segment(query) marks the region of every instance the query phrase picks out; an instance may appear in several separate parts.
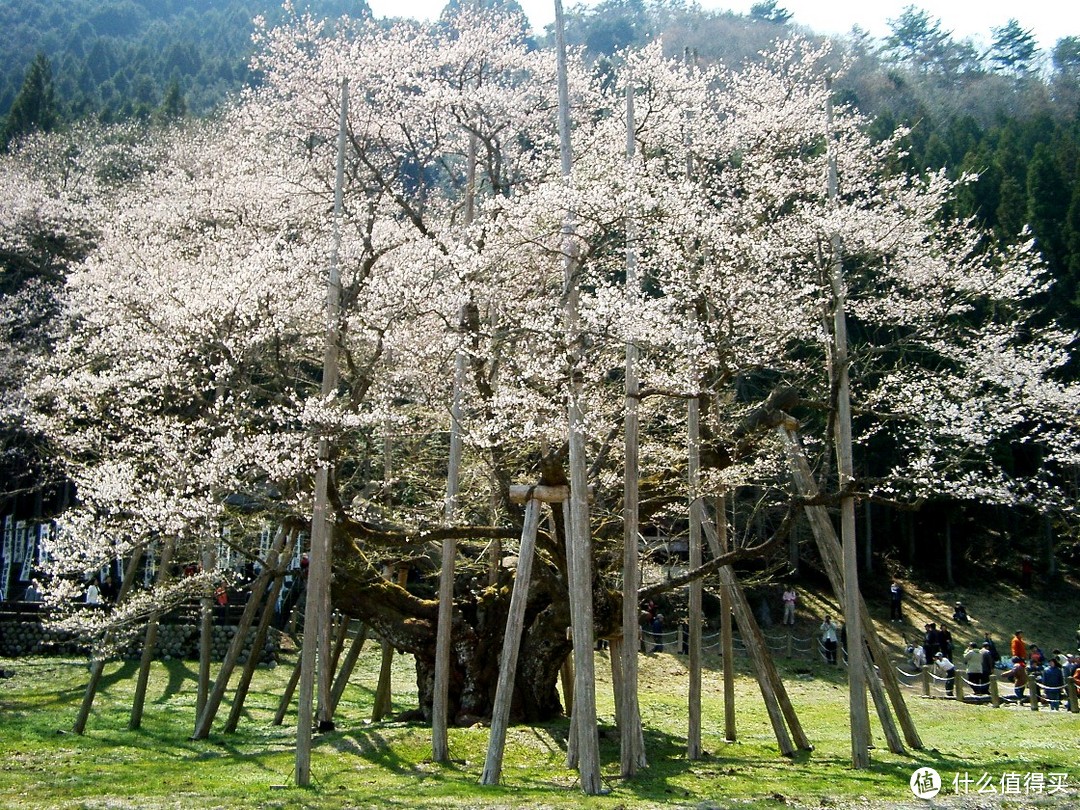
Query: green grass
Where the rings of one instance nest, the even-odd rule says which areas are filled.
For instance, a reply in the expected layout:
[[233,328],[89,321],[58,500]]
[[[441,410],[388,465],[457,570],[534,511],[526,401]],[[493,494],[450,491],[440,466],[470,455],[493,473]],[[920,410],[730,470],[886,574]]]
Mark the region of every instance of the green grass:
[[[703,680],[704,758],[692,762],[685,759],[687,677],[685,659],[666,654],[641,657],[641,702],[649,763],[633,780],[622,781],[606,652],[597,656],[602,773],[610,794],[585,798],[565,764],[566,721],[509,730],[500,787],[478,785],[489,737],[486,727],[450,729],[451,765],[430,763],[430,729],[422,724],[368,721],[379,662],[379,648],[369,642],[338,710],[336,731],[317,736],[312,757],[313,786],[302,789],[293,785],[295,713],[280,727],[270,725],[290,665],[258,671],[239,730],[228,736],[217,731],[229,711],[226,704],[210,740],[193,741],[196,668],[192,662],[165,661],[154,666],[141,730],[127,729],[135,670],[134,663],[109,664],[84,736],[69,733],[88,677],[85,661],[39,658],[0,661],[17,676],[0,682],[0,808],[334,808],[345,807],[534,808],[769,807],[886,806],[912,803],[908,777],[924,764],[936,768],[948,784],[956,774],[990,775],[996,783],[1007,773],[1069,773],[1068,796],[1013,795],[1005,806],[1061,806],[1080,801],[1080,767],[1076,763],[1080,715],[1015,708],[994,709],[910,696],[908,702],[926,750],[900,755],[889,753],[876,726],[871,769],[851,770],[847,694],[842,671],[807,663],[779,661],[788,690],[814,751],[790,759],[780,756],[755,681],[742,671],[737,681],[738,742],[724,742],[721,673],[711,658]],[[411,659],[398,657],[394,673],[395,712],[416,707],[416,688]]]

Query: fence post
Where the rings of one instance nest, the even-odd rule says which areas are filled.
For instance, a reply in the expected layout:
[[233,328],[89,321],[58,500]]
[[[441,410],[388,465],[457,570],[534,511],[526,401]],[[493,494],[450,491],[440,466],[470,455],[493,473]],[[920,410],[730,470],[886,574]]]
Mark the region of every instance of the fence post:
[[1039,705],[1039,687],[1035,679],[1034,675],[1030,675],[1028,683],[1029,685],[1029,693],[1031,709],[1033,711],[1038,711]]
[[926,697],[930,697],[931,691],[931,676],[928,667],[923,667],[922,672],[923,694]]
[[1080,706],[1078,706],[1078,702],[1077,687],[1075,681],[1071,677],[1066,679],[1066,684],[1067,704],[1069,712],[1074,713],[1080,712]]
[[965,679],[966,672],[962,673],[958,670],[954,668],[955,695],[957,700],[962,703],[964,702],[964,690],[967,685]]
[[996,708],[999,707],[1000,703],[998,681],[996,677],[994,677],[994,673],[991,673],[989,683],[989,692],[991,705]]

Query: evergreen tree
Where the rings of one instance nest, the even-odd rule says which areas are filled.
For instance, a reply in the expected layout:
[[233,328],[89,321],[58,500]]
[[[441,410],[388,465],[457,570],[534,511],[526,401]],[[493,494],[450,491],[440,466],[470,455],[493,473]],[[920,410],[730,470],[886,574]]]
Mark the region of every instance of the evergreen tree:
[[1036,57],[1039,52],[1036,41],[1031,29],[1023,29],[1014,17],[1003,26],[992,29],[994,37],[988,56],[995,71],[1011,73],[1018,76],[1026,75],[1034,70]]
[[793,14],[782,7],[778,6],[777,0],[765,0],[762,2],[758,2],[751,6],[750,13],[750,17],[753,19],[780,24],[788,23]]
[[166,124],[173,123],[184,118],[187,112],[187,105],[178,80],[174,78],[168,86],[162,100],[155,113],[155,118],[159,123]]
[[883,53],[901,64],[905,64],[921,72],[929,72],[939,65],[950,39],[949,33],[942,30],[940,19],[933,19],[927,11],[911,6],[906,6],[898,18],[887,20],[892,35],[886,38]]
[[23,83],[11,107],[0,136],[0,150],[7,151],[13,141],[34,131],[51,131],[57,124],[57,115],[51,64],[44,54],[38,53],[27,72]]
[[1041,252],[1055,275],[1059,275],[1065,264],[1063,231],[1071,196],[1050,148],[1044,144],[1038,144],[1035,149],[1034,155],[1028,166],[1027,186],[1028,206],[1028,221],[1031,226]]

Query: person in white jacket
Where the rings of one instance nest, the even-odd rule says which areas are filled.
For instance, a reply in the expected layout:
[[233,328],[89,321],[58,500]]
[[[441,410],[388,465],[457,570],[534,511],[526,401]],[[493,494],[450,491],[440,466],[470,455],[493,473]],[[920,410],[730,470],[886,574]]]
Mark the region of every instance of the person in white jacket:
[[945,690],[946,696],[952,697],[954,693],[956,669],[952,662],[942,653],[938,651],[935,655],[934,667],[936,675],[945,679]]

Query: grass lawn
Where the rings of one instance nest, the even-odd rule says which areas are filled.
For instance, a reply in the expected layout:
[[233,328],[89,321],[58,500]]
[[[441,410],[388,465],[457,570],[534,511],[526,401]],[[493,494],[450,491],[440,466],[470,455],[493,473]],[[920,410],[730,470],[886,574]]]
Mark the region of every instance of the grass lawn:
[[[738,741],[727,744],[723,736],[722,677],[716,660],[707,657],[703,691],[704,758],[692,762],[685,759],[687,677],[685,658],[668,654],[641,656],[641,703],[649,763],[632,781],[621,780],[607,652],[597,654],[602,773],[610,794],[585,798],[564,763],[567,722],[510,729],[500,787],[478,785],[489,737],[487,727],[450,729],[451,765],[431,764],[429,727],[396,721],[368,722],[379,663],[379,647],[369,642],[338,710],[336,731],[316,737],[312,762],[313,785],[305,790],[293,786],[295,711],[277,728],[270,723],[292,664],[258,671],[238,732],[193,742],[196,663],[173,661],[155,664],[141,730],[127,730],[136,663],[110,663],[84,736],[69,733],[87,682],[86,661],[55,658],[0,660],[16,677],[0,682],[0,808],[333,808],[358,807],[521,808],[782,807],[924,807],[909,790],[909,778],[919,766],[935,767],[946,784],[935,806],[1005,807],[1080,807],[1080,715],[1012,707],[995,709],[922,698],[912,691],[908,702],[926,749],[901,756],[889,753],[876,726],[871,769],[851,770],[847,692],[842,669],[778,659],[789,693],[814,750],[789,759],[780,756],[754,680],[743,670],[736,681]],[[395,658],[394,712],[416,706],[415,678],[410,658]],[[967,797],[954,795],[953,778],[970,779]],[[1066,791],[1050,794],[1055,773],[1067,774]],[[978,795],[978,781],[985,776],[999,793]]]

